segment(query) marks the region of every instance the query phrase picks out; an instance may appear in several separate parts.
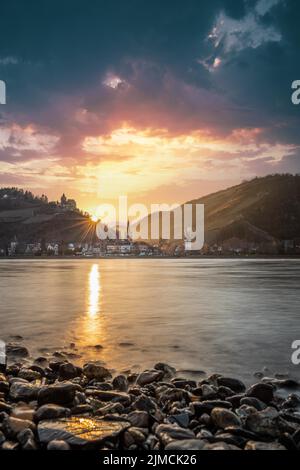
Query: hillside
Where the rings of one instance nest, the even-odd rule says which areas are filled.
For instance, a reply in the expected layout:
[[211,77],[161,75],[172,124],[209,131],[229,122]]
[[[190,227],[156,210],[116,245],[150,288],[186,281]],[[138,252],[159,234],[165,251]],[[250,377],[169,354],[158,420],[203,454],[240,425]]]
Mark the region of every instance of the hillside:
[[16,188],[2,188],[0,191],[0,249],[4,249],[9,245],[12,240],[17,239],[19,243],[23,243],[27,244],[46,241],[49,242],[91,242],[96,234],[88,216],[83,214],[78,209],[70,210],[67,205],[64,208],[59,202],[48,202],[47,196],[37,197],[27,191],[20,190]]
[[266,231],[270,235],[278,239],[293,239],[300,236],[300,176],[286,175],[272,175],[267,177],[257,178],[250,181],[204,197],[197,200],[190,201],[190,203],[203,203],[205,206],[205,225],[207,233],[218,232],[234,222],[243,219],[262,230]]
[[[271,175],[248,181],[227,189],[187,202],[189,204],[203,203],[205,207],[205,243],[211,246],[215,244],[223,246],[232,239],[233,246],[239,240],[255,246],[264,245],[263,251],[280,251],[280,246],[288,241],[294,241],[294,245],[300,237],[300,175]],[[175,241],[164,244],[166,249],[172,250],[177,243]]]
[[[254,252],[259,253],[300,253],[300,175],[272,175],[251,180],[221,191],[187,202],[191,204],[202,203],[205,208],[205,243],[204,250],[210,253]],[[47,196],[37,197],[29,192],[13,188],[2,188],[0,192],[0,249],[6,248],[15,238],[22,243],[27,244],[39,242],[61,243],[90,243],[96,241],[95,230],[95,224],[91,223],[89,216],[80,212],[76,207],[76,202],[68,199],[63,195],[61,202],[48,202]],[[150,240],[150,244],[155,245],[159,244],[162,251],[168,254],[180,253],[183,249],[183,241],[171,240],[163,241],[160,236],[160,240]],[[151,232],[151,221],[149,215],[149,235]],[[171,215],[171,234],[173,230],[173,219]]]

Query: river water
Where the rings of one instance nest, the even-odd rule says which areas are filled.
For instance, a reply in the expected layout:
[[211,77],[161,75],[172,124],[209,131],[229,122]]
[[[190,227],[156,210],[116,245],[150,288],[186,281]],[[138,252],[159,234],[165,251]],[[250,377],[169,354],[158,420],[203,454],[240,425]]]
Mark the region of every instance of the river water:
[[[292,341],[300,338],[299,320],[300,316],[300,264],[297,260],[167,259],[105,259],[97,260],[36,259],[30,260],[0,260],[0,324],[1,338],[11,342],[14,335],[21,335],[33,355],[39,355],[66,347],[73,341],[76,345],[79,363],[89,359],[102,360],[110,367],[119,371],[125,369],[136,370],[151,366],[158,361],[167,362],[182,371],[182,375],[199,375],[200,371],[221,373],[238,377],[250,382],[254,373],[268,367],[267,375],[287,373],[296,378],[300,376],[300,366],[291,364]],[[93,347],[100,344],[103,349]]]

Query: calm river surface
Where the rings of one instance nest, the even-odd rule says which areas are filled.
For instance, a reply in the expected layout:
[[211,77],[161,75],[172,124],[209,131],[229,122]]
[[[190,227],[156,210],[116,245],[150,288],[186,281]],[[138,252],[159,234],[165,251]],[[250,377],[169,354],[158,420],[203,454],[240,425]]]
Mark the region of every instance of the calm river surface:
[[[267,375],[289,372],[294,377],[300,377],[300,366],[293,366],[291,362],[291,344],[296,339],[300,339],[300,263],[296,260],[238,260],[148,259],[52,260],[0,260],[0,337],[11,342],[13,335],[22,335],[26,345],[34,355],[40,355],[47,350],[59,350],[74,341],[83,359],[100,359],[119,371],[125,368],[138,369],[148,367],[159,361],[167,362],[190,375],[193,370],[229,374],[250,381],[253,373],[267,366],[270,370]],[[93,346],[101,344],[104,348],[98,352]]]

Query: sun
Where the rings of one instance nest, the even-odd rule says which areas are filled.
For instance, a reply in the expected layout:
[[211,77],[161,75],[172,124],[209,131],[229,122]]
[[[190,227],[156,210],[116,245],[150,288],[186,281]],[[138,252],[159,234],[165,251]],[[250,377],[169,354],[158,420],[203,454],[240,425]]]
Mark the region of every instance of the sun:
[[96,223],[96,221],[97,223],[99,219],[98,218],[96,215],[92,215],[90,218],[92,222]]

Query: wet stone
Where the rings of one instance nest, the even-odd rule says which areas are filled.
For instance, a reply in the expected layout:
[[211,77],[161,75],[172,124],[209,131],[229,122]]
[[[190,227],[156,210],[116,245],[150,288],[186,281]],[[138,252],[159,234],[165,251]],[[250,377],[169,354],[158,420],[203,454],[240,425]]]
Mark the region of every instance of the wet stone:
[[71,409],[71,414],[74,415],[78,415],[82,414],[91,413],[93,412],[93,407],[88,404],[81,404],[76,406]]
[[218,386],[223,386],[227,387],[237,393],[244,392],[246,388],[244,384],[244,383],[237,379],[233,378],[225,377],[222,376],[217,378],[217,382]]
[[33,420],[34,410],[32,407],[24,405],[21,405],[14,408],[11,413],[11,416],[14,417],[21,419],[29,420],[31,421]]
[[38,394],[38,402],[39,406],[49,403],[52,403],[60,405],[64,405],[73,402],[75,395],[76,387],[73,383],[69,382],[59,383],[53,385],[47,386],[41,388]]
[[5,441],[6,439],[4,434],[0,429],[0,445],[2,445]]
[[149,414],[145,411],[131,411],[126,417],[126,419],[133,425],[131,426],[142,428],[148,428],[149,426]]
[[193,451],[202,450],[206,442],[200,439],[183,439],[181,440],[175,440],[170,442],[165,448],[165,450],[171,451],[172,450]]
[[121,391],[126,392],[128,388],[128,382],[127,378],[123,375],[119,375],[115,377],[112,382],[113,388],[118,390]]
[[84,365],[83,370],[83,374],[90,380],[95,379],[100,381],[104,381],[107,378],[112,378],[110,371],[104,367],[100,365],[93,363],[88,363]]
[[157,406],[153,400],[147,396],[141,395],[136,399],[132,405],[132,408],[142,411],[153,412],[156,410]]
[[6,450],[11,451],[18,450],[19,446],[20,446],[18,442],[16,442],[7,440],[2,444],[1,448],[2,450]]
[[23,450],[37,450],[38,447],[36,442],[35,441],[34,434],[31,429],[24,429],[17,434],[17,439],[21,445]]
[[234,445],[242,449],[247,441],[246,439],[240,436],[237,436],[227,432],[219,431],[208,441],[212,442],[224,442],[231,445]]
[[275,408],[268,407],[264,410],[259,412],[257,411],[249,415],[246,420],[246,428],[255,433],[269,436],[274,437],[278,436],[280,433],[277,425],[277,421],[279,414]]
[[25,358],[29,356],[29,352],[27,348],[21,345],[13,343],[8,343],[6,346],[6,351],[8,356],[12,356],[21,358]]
[[111,383],[105,382],[98,382],[92,381],[93,384],[91,388],[94,387],[95,387],[95,389],[106,391],[113,391],[113,385]]
[[1,412],[5,412],[9,414],[10,414],[12,410],[12,406],[4,402],[0,401],[0,414]]
[[240,404],[242,405],[246,405],[251,406],[255,408],[259,411],[261,411],[267,407],[267,405],[263,402],[257,398],[253,397],[245,397],[241,399]]
[[272,385],[265,383],[257,383],[250,387],[247,392],[247,396],[249,397],[253,397],[263,402],[264,403],[269,404],[273,399],[274,398],[273,387]]
[[10,398],[14,401],[26,401],[24,402],[35,400],[37,397],[40,390],[40,387],[24,382],[13,382],[10,388],[9,394]]
[[227,444],[226,442],[218,442],[216,443],[206,444],[203,448],[203,450],[208,450],[212,451],[219,450],[217,451],[224,450],[222,451],[235,450],[241,450],[240,448],[236,446],[231,444]]
[[22,378],[30,382],[33,381],[38,380],[41,378],[41,374],[39,372],[29,369],[23,368],[19,370],[18,377],[21,378]]
[[181,427],[177,425],[165,424],[160,424],[156,429],[155,433],[160,440],[165,446],[173,440],[190,439],[196,438],[195,437],[195,435],[191,430],[182,428]]
[[281,450],[279,451],[286,450],[284,446],[277,442],[270,442],[270,443],[255,441],[248,441],[245,447],[245,450],[259,450],[257,451],[274,450],[276,451]]
[[78,368],[71,363],[61,363],[58,370],[59,378],[61,380],[65,380],[72,379],[80,375]]
[[6,436],[11,437],[16,437],[19,432],[24,430],[26,429],[30,429],[34,430],[35,426],[33,422],[31,421],[12,417],[8,417],[2,424],[2,428]]
[[53,440],[49,442],[47,446],[47,450],[62,451],[66,451],[71,449],[70,445],[66,442],[62,440]]
[[91,389],[87,389],[86,392],[87,396],[91,395],[95,397],[101,401],[107,402],[108,401],[114,403],[118,402],[124,404],[125,407],[131,403],[131,398],[128,394],[123,392],[109,391],[95,390]]
[[183,401],[188,404],[191,400],[191,398],[189,394],[186,390],[182,389],[174,388],[167,388],[160,396],[160,400],[162,403],[179,402],[183,402]]
[[291,408],[296,408],[300,406],[300,398],[298,395],[294,394],[290,394],[286,400],[282,403],[281,407],[284,408],[288,409]]
[[176,373],[176,369],[165,363],[158,363],[154,366],[154,370],[155,369],[163,372],[163,378],[166,379],[171,379]]
[[185,428],[187,428],[189,424],[190,420],[190,413],[186,412],[181,413],[168,416],[168,421],[171,423],[177,424],[182,427]]
[[3,393],[5,395],[8,393],[9,389],[9,383],[5,378],[3,375],[1,378],[0,376],[0,393]]
[[106,439],[116,437],[124,430],[129,427],[129,423],[125,421],[110,420],[81,417],[73,417],[59,420],[41,421],[38,425],[38,435],[40,442],[45,443],[55,440],[66,441],[69,445],[82,447],[83,446],[94,446],[102,442]]
[[137,378],[136,383],[141,386],[142,386],[153,383],[158,381],[162,378],[164,374],[163,371],[157,370],[148,370],[150,371],[145,371],[140,374],[139,375]]
[[38,408],[34,415],[34,420],[37,421],[66,417],[71,414],[70,413],[70,409],[54,404],[45,404]]
[[213,401],[193,402],[190,405],[191,412],[197,417],[199,417],[204,414],[206,414],[210,415],[211,411],[215,408],[220,408],[231,409],[232,405],[228,401],[214,400]]
[[211,418],[214,424],[218,427],[222,429],[224,429],[230,426],[241,426],[241,422],[238,416],[235,415],[232,411],[222,408],[214,408],[211,413]]
[[145,442],[146,438],[144,434],[142,433],[140,429],[134,427],[130,427],[129,429],[124,432],[123,439],[123,443],[126,448],[130,448],[130,446],[135,445],[140,446]]
[[212,386],[205,384],[204,384],[200,387],[201,393],[201,395],[204,400],[214,399],[218,397],[217,396],[216,390],[214,390]]
[[37,450],[38,448],[38,446],[34,439],[30,438],[23,444],[22,449],[26,451],[30,451]]
[[241,400],[246,396],[243,394],[236,394],[238,395],[233,395],[226,398],[226,401],[230,403],[231,403],[233,408],[238,408],[240,406]]
[[185,389],[191,389],[196,388],[197,384],[196,385],[196,381],[192,380],[178,379],[173,379],[172,382],[176,388]]
[[104,416],[108,414],[119,414],[123,413],[124,409],[124,406],[120,403],[116,402],[118,403],[109,403],[105,406],[98,409],[95,413],[95,415],[99,415]]

